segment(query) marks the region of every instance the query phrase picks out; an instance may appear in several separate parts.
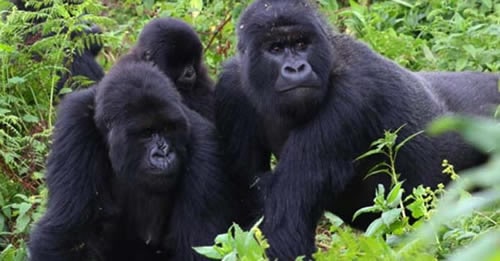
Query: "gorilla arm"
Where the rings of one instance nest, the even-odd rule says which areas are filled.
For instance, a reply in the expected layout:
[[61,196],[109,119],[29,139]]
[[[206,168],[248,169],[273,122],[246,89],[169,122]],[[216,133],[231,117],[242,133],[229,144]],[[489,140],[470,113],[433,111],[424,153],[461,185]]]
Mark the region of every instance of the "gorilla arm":
[[192,134],[190,140],[189,149],[192,153],[187,165],[187,172],[179,185],[179,189],[170,221],[166,244],[166,249],[172,249],[174,254],[173,260],[203,260],[200,255],[196,254],[192,247],[212,244],[215,235],[225,232],[233,220],[234,216],[233,212],[235,207],[232,199],[234,195],[233,191],[221,169],[221,159],[217,149],[217,140],[213,124],[197,113],[186,108],[186,112],[191,122]]
[[[55,127],[52,148],[47,164],[46,182],[50,194],[46,214],[36,225],[30,236],[29,247],[30,256],[32,261],[45,260],[81,260],[82,254],[79,250],[86,242],[81,242],[85,237],[86,225],[92,222],[96,215],[93,210],[97,209],[96,202],[99,196],[100,188],[105,182],[105,178],[111,171],[104,142],[94,123],[94,99],[95,89],[91,88],[66,95],[59,107],[58,118]],[[98,241],[92,243],[98,245]]]
[[237,188],[235,192],[238,194],[240,207],[242,211],[236,222],[244,226],[255,222],[261,213],[256,205],[258,194],[255,187],[253,186],[263,173],[270,170],[270,150],[264,147],[261,142],[263,137],[263,128],[258,120],[257,113],[243,92],[239,76],[240,62],[238,58],[233,58],[224,65],[224,70],[220,76],[215,89],[216,104],[216,128],[220,135],[220,142],[221,150],[224,154],[224,161],[225,169]]

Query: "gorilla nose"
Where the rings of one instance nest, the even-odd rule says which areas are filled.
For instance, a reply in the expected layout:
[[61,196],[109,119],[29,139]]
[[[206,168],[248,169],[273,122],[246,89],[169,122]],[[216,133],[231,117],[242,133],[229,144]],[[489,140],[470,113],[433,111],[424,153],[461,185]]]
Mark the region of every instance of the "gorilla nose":
[[289,64],[291,63],[285,64],[282,68],[281,73],[283,78],[292,82],[299,82],[303,80],[309,76],[311,74],[312,70],[309,64],[305,62],[298,62],[300,63]]
[[159,160],[167,157],[170,151],[170,149],[168,145],[166,144],[162,144],[151,150],[151,151],[150,155],[153,160]]
[[187,66],[183,71],[181,75],[178,79],[178,80],[180,83],[189,84],[193,84],[196,79],[196,72],[193,66]]

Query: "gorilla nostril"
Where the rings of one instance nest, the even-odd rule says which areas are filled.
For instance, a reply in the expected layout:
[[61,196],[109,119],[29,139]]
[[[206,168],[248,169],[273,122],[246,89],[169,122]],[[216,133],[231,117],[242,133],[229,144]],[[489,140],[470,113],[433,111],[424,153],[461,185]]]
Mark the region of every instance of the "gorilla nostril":
[[290,66],[285,66],[284,71],[287,73],[296,73],[297,71],[296,69]]
[[156,151],[152,153],[152,157],[155,158],[162,158],[166,156],[165,153],[164,153],[161,151]]
[[304,71],[306,68],[306,64],[302,63],[304,64],[302,64],[299,66],[297,71],[300,72]]
[[150,153],[152,159],[158,159],[167,157],[169,150],[168,145],[163,145],[160,147],[156,148],[151,151],[151,155]]
[[195,72],[191,70],[187,70],[184,75],[185,78],[189,78],[192,77],[192,76],[194,73]]

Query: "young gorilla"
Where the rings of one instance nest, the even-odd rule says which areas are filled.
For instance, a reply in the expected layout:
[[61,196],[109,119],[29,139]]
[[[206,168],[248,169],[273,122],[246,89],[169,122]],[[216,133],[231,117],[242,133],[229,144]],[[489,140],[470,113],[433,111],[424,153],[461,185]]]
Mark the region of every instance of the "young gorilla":
[[220,169],[214,126],[206,119],[182,104],[181,98],[172,82],[156,68],[145,62],[131,62],[115,66],[97,86],[68,94],[60,104],[51,153],[48,160],[46,181],[49,192],[47,211],[31,232],[29,247],[31,260],[205,260],[192,251],[193,246],[210,244],[218,233],[224,232],[229,226],[233,215],[231,211],[230,191]]
[[202,59],[203,51],[201,42],[197,34],[189,25],[182,21],[170,18],[157,18],[148,23],[143,29],[139,37],[137,45],[125,56],[120,60],[127,62],[131,60],[138,60],[149,61],[155,65],[171,79],[173,80],[186,105],[213,122],[214,120],[214,83],[210,78]]
[[[270,0],[257,0],[243,13],[238,26],[238,55],[226,64],[216,86],[216,126],[221,133],[228,171],[239,182],[242,205],[252,211],[248,217],[248,211],[240,213],[240,222],[248,222],[258,214],[258,198],[262,198],[264,221],[262,228],[270,243],[270,257],[290,260],[301,254],[310,255],[314,250],[314,234],[317,223],[324,210],[330,210],[349,222],[357,209],[371,204],[376,186],[381,183],[388,187],[391,181],[381,174],[364,179],[369,169],[386,158],[374,156],[360,160],[354,160],[369,149],[371,143],[382,136],[385,130],[394,130],[405,125],[399,134],[399,141],[425,128],[426,124],[441,115],[453,113],[488,114],[492,104],[500,103],[500,96],[497,91],[498,74],[473,73],[427,73],[415,74],[380,56],[361,43],[346,35],[334,34],[318,14],[313,4],[306,1]],[[446,180],[441,173],[441,161],[448,158],[458,171],[485,161],[485,156],[468,146],[455,133],[433,138],[423,134],[415,137],[400,150],[396,165],[407,192],[420,183],[430,187]],[[373,216],[362,216],[351,223],[358,228],[366,228]],[[269,157],[272,152],[280,159],[275,169],[270,172]]]

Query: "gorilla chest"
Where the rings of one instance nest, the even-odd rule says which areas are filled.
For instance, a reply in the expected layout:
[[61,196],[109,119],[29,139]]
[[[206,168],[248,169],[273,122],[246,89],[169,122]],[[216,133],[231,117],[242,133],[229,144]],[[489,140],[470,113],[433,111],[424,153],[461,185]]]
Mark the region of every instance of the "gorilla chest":
[[284,146],[288,138],[290,133],[289,128],[283,125],[278,123],[279,124],[273,123],[275,124],[267,124],[263,126],[267,126],[269,127],[264,130],[265,134],[265,138],[266,140],[264,144],[267,144],[269,150],[275,155],[279,158],[279,157]]

